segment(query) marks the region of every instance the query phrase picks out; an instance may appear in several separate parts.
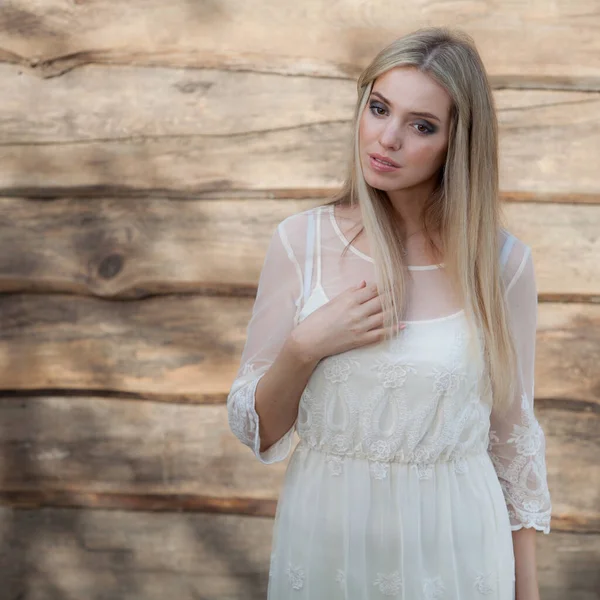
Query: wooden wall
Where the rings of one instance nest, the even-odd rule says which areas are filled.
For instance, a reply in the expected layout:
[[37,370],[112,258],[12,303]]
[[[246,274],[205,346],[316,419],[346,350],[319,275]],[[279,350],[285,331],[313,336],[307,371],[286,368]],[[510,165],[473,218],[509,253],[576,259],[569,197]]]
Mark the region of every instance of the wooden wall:
[[265,599],[273,514],[286,464],[263,466],[229,432],[224,402],[238,364],[262,261],[270,234],[281,218],[319,203],[340,184],[355,96],[354,78],[383,45],[418,26],[443,24],[461,26],[475,38],[490,74],[499,110],[502,155],[501,186],[512,231],[533,247],[540,297],[535,409],[547,436],[549,477],[554,509],[551,536],[537,535],[543,600],[592,600],[600,597],[600,15],[595,0],[507,3],[477,0],[468,3],[339,1],[135,0],[119,3],[102,0],[8,0],[0,4],[0,542],[1,599],[120,599]]

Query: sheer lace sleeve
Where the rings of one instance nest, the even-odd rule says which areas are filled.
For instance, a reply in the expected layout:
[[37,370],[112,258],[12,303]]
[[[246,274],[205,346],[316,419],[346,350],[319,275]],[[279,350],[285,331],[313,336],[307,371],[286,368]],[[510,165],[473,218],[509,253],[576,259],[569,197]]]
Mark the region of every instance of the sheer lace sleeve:
[[267,249],[258,284],[257,293],[246,332],[246,342],[242,353],[240,366],[227,398],[228,417],[230,429],[242,443],[250,447],[261,462],[268,464],[284,460],[290,452],[295,423],[286,434],[262,453],[260,452],[259,417],[255,409],[255,393],[258,382],[274,361],[295,323],[302,295],[302,273],[286,232],[285,224],[289,223],[289,218],[280,223],[273,234]]
[[534,414],[534,365],[537,318],[537,293],[533,262],[529,246],[516,239],[508,258],[505,269],[506,293],[511,329],[514,337],[517,355],[518,396],[509,411],[503,417],[492,411],[491,419],[489,452],[503,490],[510,518],[512,530],[532,527],[545,533],[550,532],[551,504],[547,481],[545,458],[545,438],[544,433]]

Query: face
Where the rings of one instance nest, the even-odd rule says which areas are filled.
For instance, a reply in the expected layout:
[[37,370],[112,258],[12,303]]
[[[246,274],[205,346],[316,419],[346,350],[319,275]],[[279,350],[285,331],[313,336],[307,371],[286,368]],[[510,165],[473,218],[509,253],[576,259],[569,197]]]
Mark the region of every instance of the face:
[[[426,74],[412,67],[396,67],[379,76],[374,83],[366,106],[360,118],[359,129],[359,146],[360,158],[365,179],[372,187],[385,191],[391,196],[398,190],[418,190],[433,191],[437,184],[439,171],[444,164],[447,151],[452,101],[446,90]],[[387,166],[374,159],[372,155],[379,155],[382,160],[392,161],[396,166]]]

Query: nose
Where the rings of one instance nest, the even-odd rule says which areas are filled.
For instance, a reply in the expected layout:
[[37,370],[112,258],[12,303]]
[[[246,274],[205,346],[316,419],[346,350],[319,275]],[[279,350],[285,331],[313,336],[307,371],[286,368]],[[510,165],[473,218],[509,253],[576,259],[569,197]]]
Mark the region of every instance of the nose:
[[379,141],[382,146],[391,150],[396,151],[401,147],[402,143],[400,127],[396,124],[390,121],[389,121],[383,129]]

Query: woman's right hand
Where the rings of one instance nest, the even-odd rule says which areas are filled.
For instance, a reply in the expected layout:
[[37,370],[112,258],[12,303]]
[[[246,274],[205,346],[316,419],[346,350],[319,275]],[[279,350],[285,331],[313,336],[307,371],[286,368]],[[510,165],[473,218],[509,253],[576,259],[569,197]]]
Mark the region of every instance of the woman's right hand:
[[[308,360],[318,361],[325,357],[381,341],[385,338],[384,316],[381,299],[375,282],[367,284],[363,279],[359,285],[348,288],[305,318],[292,332],[293,343],[300,354]],[[397,329],[402,329],[406,326],[401,323]]]

